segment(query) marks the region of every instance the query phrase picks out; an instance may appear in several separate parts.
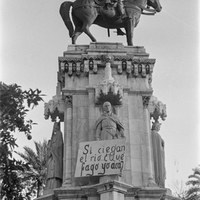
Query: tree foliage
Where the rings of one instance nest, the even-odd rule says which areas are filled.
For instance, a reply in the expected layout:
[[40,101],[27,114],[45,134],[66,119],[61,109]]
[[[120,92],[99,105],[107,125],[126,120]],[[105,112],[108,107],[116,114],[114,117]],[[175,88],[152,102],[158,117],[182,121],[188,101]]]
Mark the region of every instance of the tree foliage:
[[173,190],[173,195],[179,199],[182,200],[186,200],[186,195],[187,193],[185,183],[182,181],[178,181],[177,179],[174,183]]
[[187,191],[187,200],[199,200],[200,198],[200,166],[197,167],[193,169],[193,174],[189,176],[189,179],[187,183],[186,183],[189,187],[189,189]]
[[24,153],[22,153],[18,152],[18,153],[29,166],[31,168],[26,169],[24,172],[23,176],[25,183],[26,181],[27,188],[30,194],[34,195],[37,197],[41,196],[43,190],[45,186],[46,179],[47,173],[47,162],[48,148],[48,144],[46,140],[42,141],[44,142],[34,142],[36,150],[36,152],[29,147],[25,146],[24,149]]
[[27,115],[30,110],[37,106],[40,101],[42,101],[42,96],[41,91],[37,89],[35,90],[30,89],[28,90],[22,90],[21,87],[16,84],[8,85],[0,83],[0,167],[1,197],[5,197],[10,200],[14,199],[18,200],[19,199],[29,198],[26,194],[23,194],[24,186],[22,183],[22,179],[20,175],[26,170],[28,169],[28,165],[21,161],[17,161],[13,156],[13,152],[15,147],[17,147],[16,139],[13,132],[18,131],[24,133],[28,139],[31,139],[31,131],[32,127],[35,123],[31,120],[27,120]]

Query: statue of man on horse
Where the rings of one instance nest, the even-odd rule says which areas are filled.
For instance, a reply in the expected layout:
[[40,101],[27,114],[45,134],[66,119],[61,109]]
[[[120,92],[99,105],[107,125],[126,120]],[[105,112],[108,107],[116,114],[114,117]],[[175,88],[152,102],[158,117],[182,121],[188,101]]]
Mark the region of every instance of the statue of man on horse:
[[[89,28],[92,24],[96,24],[102,27],[109,29],[117,29],[117,35],[126,35],[127,39],[127,43],[129,46],[133,46],[132,37],[133,39],[133,32],[139,21],[141,14],[153,15],[157,12],[160,12],[162,8],[160,4],[159,0],[98,0],[76,0],[73,2],[67,1],[62,3],[60,7],[60,13],[63,20],[65,24],[69,31],[69,34],[72,39],[72,44],[75,44],[77,39],[79,35],[83,33],[83,32],[87,34],[93,42],[97,42],[95,38],[90,32]],[[70,9],[72,7],[71,15],[73,16],[71,21],[70,14]],[[126,33],[122,32],[121,28],[125,29]]]
[[106,0],[105,3],[105,7],[108,7],[110,5],[112,7],[117,7],[118,14],[122,16],[126,13],[125,12],[124,6],[122,0]]

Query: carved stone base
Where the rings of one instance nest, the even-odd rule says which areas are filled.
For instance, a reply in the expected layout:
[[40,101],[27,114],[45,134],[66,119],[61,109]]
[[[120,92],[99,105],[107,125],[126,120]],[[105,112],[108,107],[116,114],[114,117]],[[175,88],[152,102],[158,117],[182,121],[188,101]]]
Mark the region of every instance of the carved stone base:
[[51,194],[40,196],[42,197],[37,198],[37,200],[54,200],[55,198],[54,194],[52,192]]
[[138,198],[141,200],[152,200],[159,199],[159,200],[163,198],[166,192],[166,189],[162,188],[154,187],[151,188],[150,186],[149,188],[145,188],[141,189],[138,193]]
[[105,181],[98,184],[78,187],[71,187],[67,188],[63,187],[55,189],[54,190],[52,194],[45,195],[41,197],[37,198],[37,200],[55,200],[53,199],[60,200],[131,200],[135,199],[140,200],[179,200],[178,198],[174,197],[169,193],[167,189],[163,188],[155,187],[142,187],[144,188],[135,187],[131,185],[119,181],[113,180],[107,180],[109,181],[103,180]]
[[128,189],[132,188],[132,186],[116,180],[112,180],[112,179],[107,178],[105,179],[100,179],[100,183],[92,187],[96,188],[97,192],[100,196],[100,200],[106,200],[104,199],[113,200],[125,200],[125,195],[128,191]]

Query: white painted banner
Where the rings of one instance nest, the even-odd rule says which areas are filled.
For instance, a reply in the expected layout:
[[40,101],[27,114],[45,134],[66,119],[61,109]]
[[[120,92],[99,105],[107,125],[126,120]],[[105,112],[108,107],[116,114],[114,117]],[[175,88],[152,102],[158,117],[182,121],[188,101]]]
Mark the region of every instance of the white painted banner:
[[93,141],[83,142],[79,144],[79,148],[77,162],[76,166],[75,177],[96,176],[108,175],[121,174],[124,166],[125,158],[125,139],[112,139],[114,140]]

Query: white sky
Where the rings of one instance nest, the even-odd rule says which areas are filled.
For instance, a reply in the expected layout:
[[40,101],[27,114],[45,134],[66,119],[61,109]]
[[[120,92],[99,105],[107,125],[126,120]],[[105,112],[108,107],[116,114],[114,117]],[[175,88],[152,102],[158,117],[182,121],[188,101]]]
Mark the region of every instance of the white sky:
[[[154,68],[153,79],[154,96],[167,105],[167,111],[168,117],[162,124],[160,133],[165,141],[166,161],[167,178],[166,183],[166,187],[174,188],[175,182],[186,181],[193,168],[200,164],[200,138],[198,135],[199,131],[199,106],[198,102],[199,90],[199,72],[198,65],[199,43],[198,36],[199,32],[198,25],[198,0],[189,1],[173,0],[160,0],[163,8],[162,12],[154,16],[142,16],[139,25],[135,30],[134,41],[134,45],[139,46],[144,46],[151,58],[156,58],[156,63]],[[1,69],[0,74],[0,80],[7,84],[16,83],[22,86],[23,89],[36,88],[40,89],[47,95],[44,99],[48,101],[55,95],[57,79],[58,61],[58,56],[62,56],[63,52],[71,42],[67,31],[59,14],[59,6],[64,1],[58,0],[1,0],[0,5],[0,65]],[[33,147],[33,141],[34,140],[39,141],[50,138],[53,124],[48,120],[44,120],[43,113],[43,104],[32,111],[31,116],[38,124],[32,130],[33,140],[28,142],[23,134],[17,134],[19,146],[29,146]],[[121,42],[126,45],[126,38],[117,36],[111,29],[111,37],[107,38],[107,30],[93,25],[90,30],[99,42]],[[77,39],[77,44],[89,44],[89,38],[83,34]]]

